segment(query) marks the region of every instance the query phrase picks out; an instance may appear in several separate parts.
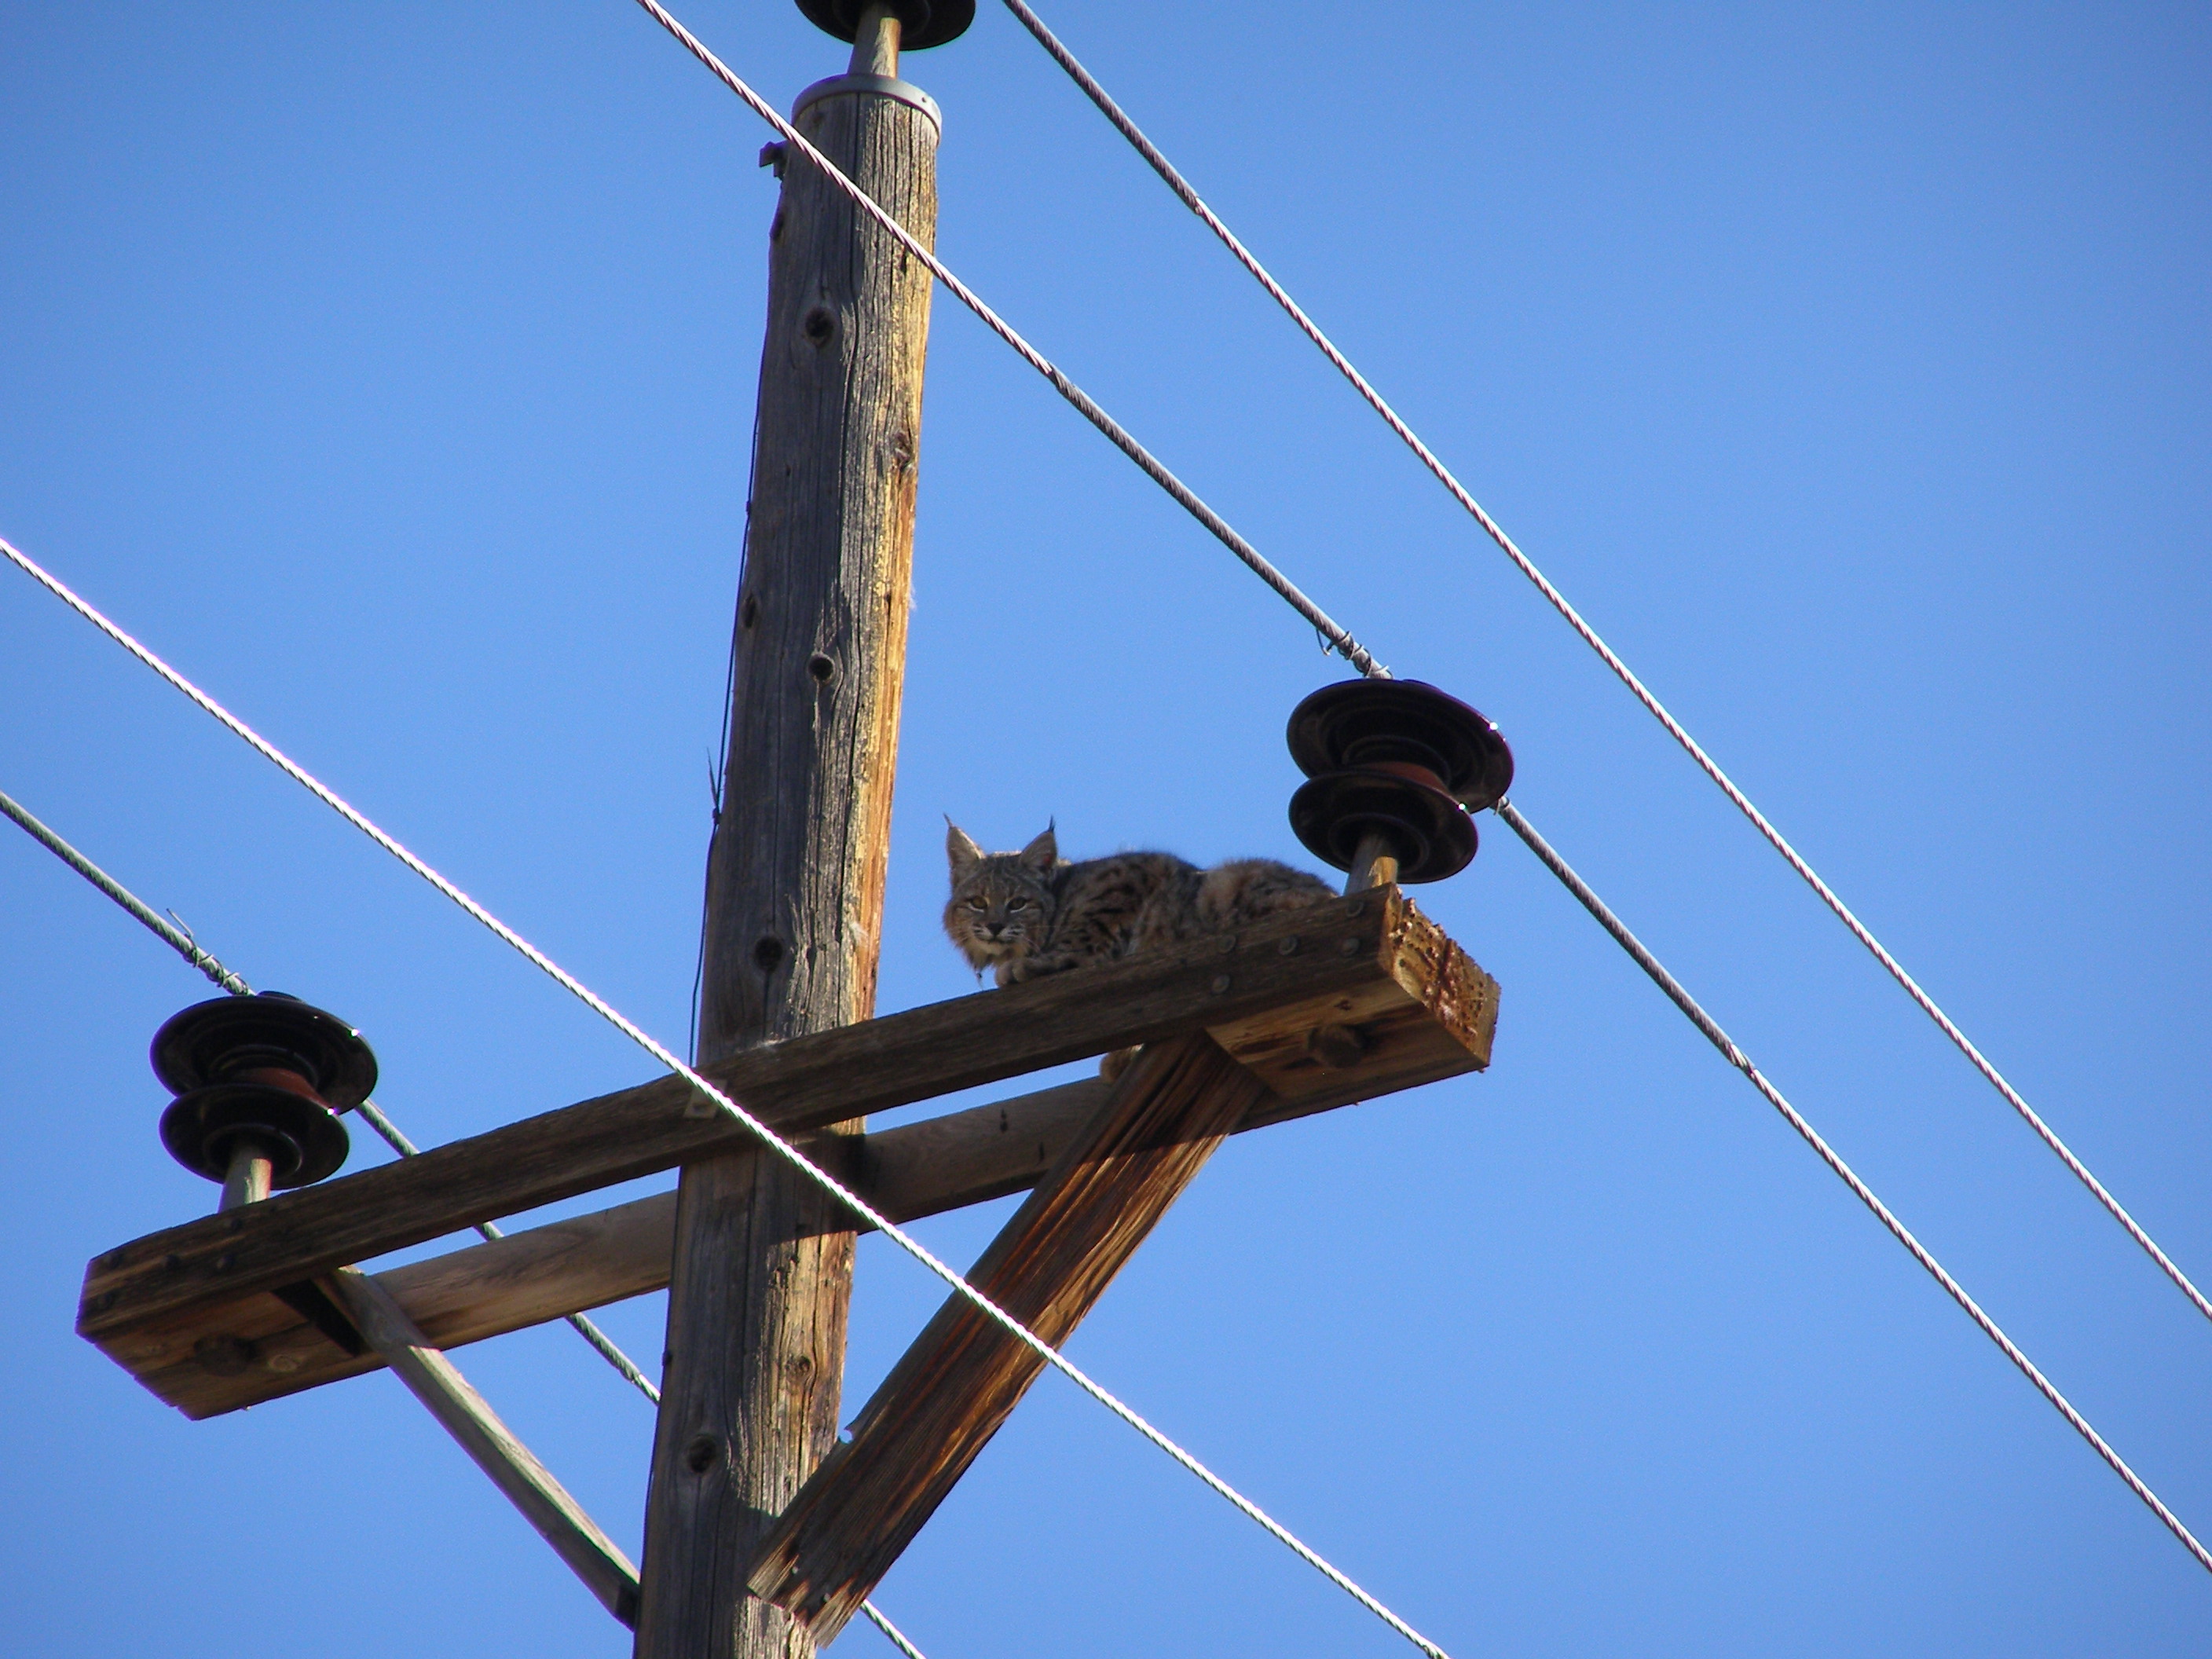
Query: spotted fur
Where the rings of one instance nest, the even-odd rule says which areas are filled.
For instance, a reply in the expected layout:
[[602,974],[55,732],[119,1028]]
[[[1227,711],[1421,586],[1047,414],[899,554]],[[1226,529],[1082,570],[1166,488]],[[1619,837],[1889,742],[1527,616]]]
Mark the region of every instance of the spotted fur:
[[946,933],[979,976],[988,966],[1000,986],[1152,950],[1176,941],[1238,927],[1284,910],[1307,907],[1333,896],[1333,888],[1311,875],[1269,859],[1237,859],[1205,871],[1165,852],[1125,852],[1080,862],[1061,860],[1052,826],[1018,852],[988,854],[948,819],[947,850],[952,891],[943,917]]

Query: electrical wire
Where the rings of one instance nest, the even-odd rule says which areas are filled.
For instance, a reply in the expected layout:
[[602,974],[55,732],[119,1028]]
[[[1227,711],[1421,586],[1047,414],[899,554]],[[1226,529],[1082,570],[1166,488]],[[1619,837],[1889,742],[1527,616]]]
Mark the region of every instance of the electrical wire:
[[[1604,659],[1996,1085],[2049,1145],[2208,1317],[2212,1304],[1981,1055],[1249,252],[1021,0],[1007,4],[1179,195],[1224,241]],[[1365,677],[1390,678],[1389,672],[1246,543],[654,0],[637,2],[734,92],[823,171],[825,178],[929,267],[937,277],[1290,604]],[[1755,1069],[1746,1075],[2209,1571],[2212,1557],[2165,1504]],[[1545,860],[1587,905],[1596,898],[1563,861]],[[1692,1002],[1678,1002],[1711,1038],[1703,1011]],[[1525,841],[1534,833],[1524,817],[1514,824]],[[1636,956],[1625,929],[1613,936]],[[1724,1054],[1741,1054],[1721,1037]]]
[[[0,792],[0,810],[83,878],[226,992],[237,996],[252,995],[249,984],[199,946],[191,933],[157,915],[133,893],[4,792]],[[578,1312],[566,1316],[568,1322],[617,1371],[657,1406],[660,1391],[623,1349],[586,1316]],[[364,1100],[353,1109],[402,1159],[418,1156],[419,1147],[371,1100]],[[474,1229],[489,1242],[506,1236],[494,1223],[483,1222]]]
[[878,204],[655,0],[637,0],[641,7],[815,167],[832,186],[848,198],[931,271],[932,275],[1050,384],[1057,392],[1274,592],[1308,620],[1346,659],[1364,673],[1379,665],[1369,653],[1127,431],[945,266],[934,253]]
[[[763,1144],[933,1271],[954,1291],[1431,1658],[1447,1659],[1441,1649],[972,1285],[956,1271],[6,539],[0,538],[0,553],[716,1105]],[[1517,811],[1510,810],[1506,821],[1680,1007],[1775,1106],[1862,1200],[2209,1572],[2212,1556],[2173,1512],[1772,1086]]]
[[905,1634],[871,1601],[863,1601],[861,1610],[902,1654],[908,1659],[927,1659],[921,1651]]
[[0,552],[240,738],[691,1086],[781,1159],[918,1261],[988,1319],[1097,1401],[1431,1659],[1449,1659],[1441,1649],[1172,1439],[1025,1326],[866,1200],[813,1163],[787,1140],[310,773],[12,544],[0,538]]
[[[620,1012],[14,546],[0,538],[1,552],[431,885],[695,1088],[784,1159],[893,1240],[1013,1337],[1070,1379],[1425,1653],[1443,1659],[1441,1650],[931,1253]],[[638,3],[824,173],[825,177],[925,264],[1005,339],[1085,412],[1097,408],[957,279],[908,233],[653,0]],[[1875,1212],[1946,1289],[2209,1572],[2212,1555],[2044,1376],[1886,1209]],[[1252,549],[1243,561],[1370,677],[1387,678],[1389,672]],[[1218,517],[1155,462],[1145,469],[1212,528]],[[1142,465],[1152,458],[1101,410],[1093,422]],[[1814,1147],[1863,1201],[1880,1201],[1815,1136]],[[1550,866],[1580,896],[1589,890],[1562,861]],[[1747,1073],[1795,1123],[1804,1121],[1754,1074]],[[1243,542],[1223,524],[1218,533],[1236,552]]]
[[222,988],[234,994],[248,994],[246,983],[199,946],[191,933],[160,915],[11,797],[0,791],[0,811],[178,953],[191,966]]
[[[0,790],[0,812],[7,816],[215,982],[235,996],[253,994],[246,981],[199,947],[191,935],[155,914],[131,891],[9,796]],[[594,1322],[580,1313],[567,1316],[567,1322],[618,1372],[657,1407],[661,1393],[624,1351]],[[419,1147],[370,1099],[353,1108],[403,1159],[419,1155]],[[872,1601],[864,1601],[862,1609],[910,1659],[926,1658]],[[476,1230],[489,1241],[506,1237],[493,1223],[479,1223]]]
[[[563,1316],[566,1321],[607,1363],[656,1407],[660,1401],[660,1390],[627,1353],[596,1322],[581,1312]],[[403,1159],[419,1156],[419,1148],[370,1100],[355,1109]],[[507,1236],[495,1224],[487,1221],[476,1224],[475,1231],[488,1241],[496,1241]]]
[[1184,204],[1202,222],[1549,603],[1918,1006],[2203,1316],[2212,1320],[2211,1301],[1832,889],[1604,640],[1218,216],[1024,0],[1003,0],[1007,8]]
[[1735,1068],[1741,1072],[1882,1224],[2204,1567],[2212,1571],[2212,1556],[2191,1532],[1764,1074],[1717,1024],[1508,799],[1500,799],[1494,811]]
[[[337,812],[703,1095],[771,1151],[811,1179],[926,1266],[990,1320],[1060,1371],[1424,1652],[1444,1659],[1443,1652],[840,1182],[11,544],[0,541],[0,550]],[[1389,672],[654,0],[640,5],[823,173],[825,179],[875,220],[1365,676],[1389,678]],[[1774,1087],[1516,810],[1499,801],[1501,816],[2209,1571],[2212,1557],[2178,1517]],[[2210,1316],[2212,1308],[1310,322],[1304,324],[1319,343],[1666,726]],[[1305,316],[1248,254],[1246,263],[1294,316]],[[1234,249],[1243,249],[1193,194],[1188,198]],[[1007,1],[1024,20],[1042,29],[1018,0]],[[895,1628],[871,1607],[870,1614],[890,1635]]]

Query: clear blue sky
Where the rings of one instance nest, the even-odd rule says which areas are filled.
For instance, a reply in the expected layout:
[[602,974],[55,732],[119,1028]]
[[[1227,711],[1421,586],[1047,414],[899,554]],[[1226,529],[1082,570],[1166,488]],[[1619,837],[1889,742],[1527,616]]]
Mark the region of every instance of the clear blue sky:
[[[2185,1265],[2212,1279],[2212,28],[2201,8],[1218,7],[1055,0],[1047,15],[1646,677]],[[681,1042],[698,923],[708,787],[739,545],[773,180],[754,165],[762,125],[624,0],[558,4],[9,8],[0,12],[0,526],[657,1033]],[[2212,1645],[2212,1583],[1498,825],[1473,868],[1420,899],[1504,983],[1496,1064],[1488,1074],[1243,1139],[1223,1152],[1103,1302],[1073,1346],[1079,1358],[1458,1655],[2198,1655]],[[939,251],[1398,671],[1478,703],[1516,745],[1520,802],[2186,1519],[2212,1529],[2212,1334],[1943,1044],[991,1],[957,44],[908,61],[946,112]],[[12,829],[0,836],[0,1118],[14,1194],[0,1220],[0,1315],[9,1334],[0,1646],[56,1656],[628,1650],[605,1619],[396,1384],[380,1375],[198,1426],[161,1407],[70,1332],[84,1261],[204,1209],[213,1194],[160,1151],[155,1026],[204,986]],[[1310,634],[952,302],[934,320],[882,1006],[973,988],[937,933],[941,813],[1007,847],[1055,817],[1075,853],[1297,854],[1280,730],[1290,707],[1340,672]],[[0,572],[0,781],[259,985],[293,990],[357,1023],[383,1062],[380,1100],[420,1140],[441,1141],[650,1074],[651,1064],[111,647],[10,573]],[[883,1586],[880,1600],[932,1655],[1391,1654],[1396,1640],[1056,1379],[1048,1379]],[[634,1551],[650,1413],[562,1328],[465,1351],[464,1369]],[[787,0],[696,0],[686,20],[772,100],[842,65]],[[864,1244],[848,1404],[857,1407],[938,1296],[879,1240]],[[957,1261],[981,1248],[1004,1206],[929,1223],[924,1236]],[[658,1351],[661,1305],[629,1304],[607,1322],[641,1356]]]

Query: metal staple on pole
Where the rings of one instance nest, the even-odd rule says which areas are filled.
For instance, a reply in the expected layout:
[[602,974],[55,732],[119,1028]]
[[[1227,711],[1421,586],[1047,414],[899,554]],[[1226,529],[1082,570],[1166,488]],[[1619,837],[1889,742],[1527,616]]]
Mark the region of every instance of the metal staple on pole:
[[2199,1311],[2212,1320],[2212,1298],[2209,1298],[1768,818],[1477,501],[1464,485],[1236,234],[1024,0],[1003,0],[1008,9],[1191,212],[1201,221],[1554,609],[1936,1025]]

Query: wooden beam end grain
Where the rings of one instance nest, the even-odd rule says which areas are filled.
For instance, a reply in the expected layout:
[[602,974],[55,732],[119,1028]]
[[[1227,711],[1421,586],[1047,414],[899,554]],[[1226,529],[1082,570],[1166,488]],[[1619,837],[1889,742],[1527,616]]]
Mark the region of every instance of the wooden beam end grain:
[[1487,1068],[1498,1008],[1498,984],[1395,887],[1368,890],[1341,902],[1348,917],[1372,917],[1376,928],[1370,939],[1337,932],[1312,940],[1285,935],[1293,950],[1336,950],[1374,969],[1354,982],[1208,1027],[1216,1042],[1262,1079],[1284,1106],[1271,1115],[1273,1121]]

